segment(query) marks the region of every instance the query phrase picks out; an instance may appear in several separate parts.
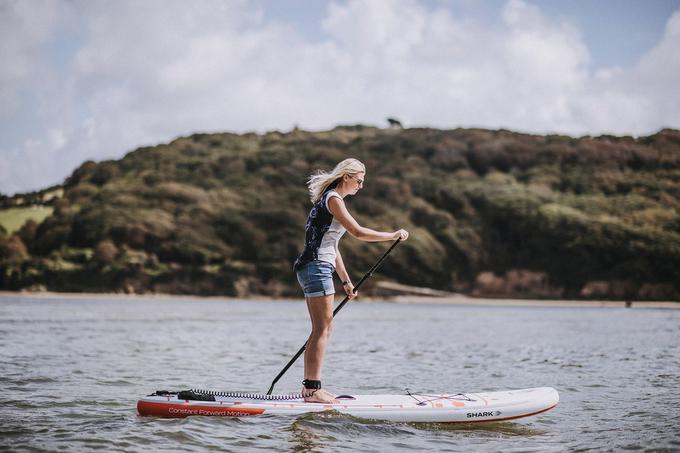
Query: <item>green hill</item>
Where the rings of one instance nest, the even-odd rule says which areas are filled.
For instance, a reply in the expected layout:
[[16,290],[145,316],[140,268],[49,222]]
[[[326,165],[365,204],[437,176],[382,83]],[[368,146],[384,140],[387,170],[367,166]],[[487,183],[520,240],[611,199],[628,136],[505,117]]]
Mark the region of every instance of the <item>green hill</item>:
[[[35,205],[54,208],[46,219],[29,220],[15,233],[0,228],[0,289],[44,288],[59,291],[108,291],[186,293],[198,294],[300,296],[291,266],[302,245],[305,219],[310,205],[305,185],[306,178],[317,168],[329,169],[345,157],[357,157],[368,166],[365,189],[347,202],[350,210],[365,226],[381,229],[409,228],[413,236],[396,250],[379,276],[404,284],[489,296],[574,298],[680,299],[680,131],[666,129],[646,138],[542,136],[476,129],[382,129],[349,125],[329,131],[256,134],[198,134],[158,146],[137,149],[118,161],[86,162],[59,187],[13,197],[0,197],[0,222],[8,210]],[[345,238],[342,243],[343,254],[353,276],[359,278],[386,246]],[[60,195],[44,200],[57,189]]]

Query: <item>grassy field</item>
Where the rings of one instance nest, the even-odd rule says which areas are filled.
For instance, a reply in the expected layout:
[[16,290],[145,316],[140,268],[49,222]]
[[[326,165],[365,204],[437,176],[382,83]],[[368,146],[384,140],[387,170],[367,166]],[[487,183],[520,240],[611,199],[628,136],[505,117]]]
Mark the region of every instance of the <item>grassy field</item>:
[[0,210],[0,225],[10,234],[18,230],[28,219],[32,219],[39,223],[40,223],[47,217],[51,215],[53,211],[53,207],[36,206],[34,207],[24,207],[4,209]]

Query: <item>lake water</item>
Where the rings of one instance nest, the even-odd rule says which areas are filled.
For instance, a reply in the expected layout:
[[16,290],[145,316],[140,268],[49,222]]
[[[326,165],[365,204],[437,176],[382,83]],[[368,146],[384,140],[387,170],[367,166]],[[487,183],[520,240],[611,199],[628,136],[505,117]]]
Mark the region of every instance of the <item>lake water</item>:
[[[267,416],[244,418],[200,417],[167,420],[136,415],[136,399],[157,389],[203,388],[226,391],[266,392],[273,378],[305,340],[310,326],[303,301],[244,301],[192,299],[38,299],[5,297],[0,299],[0,447],[20,450],[233,451],[267,450],[290,451],[381,451],[414,450],[467,451],[537,451],[649,449],[680,450],[680,310],[658,309],[465,306],[350,302],[337,317],[323,375],[324,386],[337,393],[400,393],[404,391],[452,393],[552,386],[560,392],[561,402],[554,410],[532,418],[485,425],[412,424],[366,421],[331,413],[295,417]],[[302,373],[300,360],[277,385],[276,393],[298,392]]]

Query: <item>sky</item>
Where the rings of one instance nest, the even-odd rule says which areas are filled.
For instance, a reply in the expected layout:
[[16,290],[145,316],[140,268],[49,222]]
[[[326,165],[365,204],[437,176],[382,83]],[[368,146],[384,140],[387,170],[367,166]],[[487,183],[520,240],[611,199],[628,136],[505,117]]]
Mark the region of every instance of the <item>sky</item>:
[[607,134],[645,136],[667,127],[680,129],[680,0],[192,0],[0,0],[0,193],[8,194],[36,190],[60,183],[84,161],[119,158],[138,147],[162,143],[197,132],[236,132],[302,129],[323,130],[342,124],[363,124],[385,127],[387,117],[399,118],[405,127],[479,127],[541,134],[556,133],[575,136]]

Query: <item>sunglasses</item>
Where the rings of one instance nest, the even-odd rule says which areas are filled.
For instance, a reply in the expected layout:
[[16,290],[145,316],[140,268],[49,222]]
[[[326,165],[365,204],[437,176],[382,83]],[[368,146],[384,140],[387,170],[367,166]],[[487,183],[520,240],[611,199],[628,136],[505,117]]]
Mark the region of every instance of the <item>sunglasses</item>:
[[351,178],[355,179],[357,181],[358,185],[363,185],[364,181],[363,179],[360,179],[356,177],[353,175],[347,175]]

